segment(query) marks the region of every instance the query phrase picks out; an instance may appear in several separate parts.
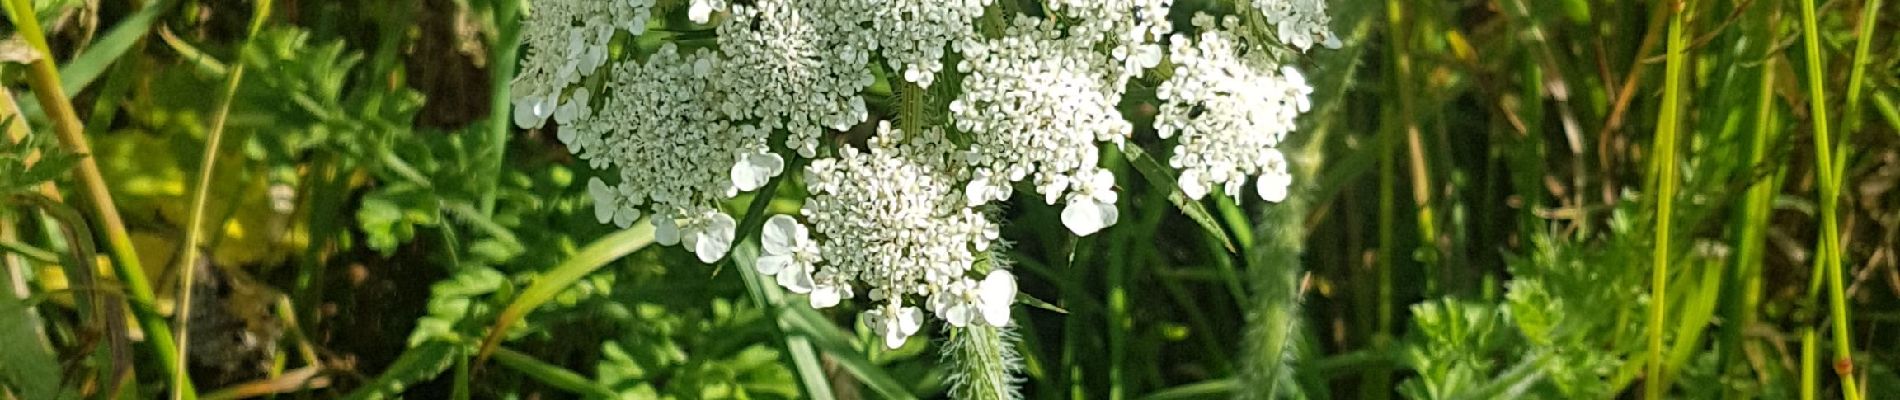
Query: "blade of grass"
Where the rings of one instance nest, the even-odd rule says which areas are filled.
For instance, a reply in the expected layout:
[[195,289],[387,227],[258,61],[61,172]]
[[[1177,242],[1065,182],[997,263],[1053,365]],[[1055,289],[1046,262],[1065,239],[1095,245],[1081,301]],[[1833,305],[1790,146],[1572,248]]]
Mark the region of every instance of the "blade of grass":
[[1848,313],[1843,285],[1843,272],[1837,215],[1837,205],[1844,169],[1834,161],[1833,142],[1829,140],[1829,128],[1824,82],[1825,67],[1820,56],[1820,47],[1814,0],[1802,0],[1801,5],[1804,47],[1807,71],[1808,101],[1813,119],[1817,174],[1821,175],[1819,193],[1822,245],[1818,275],[1825,275],[1830,312],[1833,325],[1834,353],[1833,368],[1840,379],[1843,399],[1859,400],[1859,393],[1853,368],[1850,327],[1852,323]]
[[[835,397],[809,335],[793,334],[793,328],[781,318],[780,328],[785,346],[792,359],[794,368],[808,396],[817,399],[830,399]],[[783,290],[776,285],[763,281],[750,266],[756,263],[758,249],[755,241],[743,241],[732,249],[730,256],[732,264],[747,286],[749,294],[761,305],[775,313],[784,314],[796,305],[785,305]],[[903,392],[902,385],[894,386],[873,386],[874,390]],[[771,196],[760,196],[761,200]],[[753,219],[749,214],[748,220]]]
[[[1872,61],[1869,56],[1871,43],[1874,38],[1873,30],[1884,0],[1870,0],[1863,5],[1859,23],[1855,33],[1857,40],[1851,67],[1847,91],[1844,123],[1846,127],[1841,142],[1846,144],[1847,136],[1860,130],[1861,122],[1861,95],[1867,66]],[[1836,161],[1838,165],[1845,161]],[[1844,167],[1836,167],[1838,171]]]
[[1664,374],[1664,331],[1671,235],[1670,230],[1677,187],[1677,132],[1680,126],[1679,115],[1685,45],[1682,38],[1683,23],[1688,6],[1677,2],[1671,14],[1666,36],[1666,56],[1663,94],[1652,151],[1657,155],[1652,168],[1657,172],[1655,196],[1657,203],[1651,271],[1651,287],[1648,324],[1647,380],[1644,384],[1646,398],[1653,400],[1661,399],[1668,386],[1668,378]]
[[1239,391],[1243,386],[1238,380],[1231,378],[1222,378],[1173,387],[1152,393],[1141,400],[1174,400],[1197,399],[1226,398]]
[[[5,382],[24,399],[53,399],[75,397],[70,395],[62,396],[60,388],[60,365],[48,342],[39,329],[39,319],[33,312],[32,308],[8,289],[5,293],[0,293],[0,354],[5,354],[6,362],[0,364],[0,382]],[[0,274],[0,288],[12,288],[19,277],[11,274]]]
[[587,245],[570,258],[538,277],[512,302],[499,313],[486,338],[482,341],[477,358],[479,364],[497,348],[511,326],[531,311],[550,300],[581,278],[618,259],[646,247],[654,241],[654,230],[651,224],[643,220],[633,222],[633,228],[607,235]]
[[[1745,328],[1756,324],[1762,292],[1762,273],[1765,262],[1766,233],[1773,208],[1773,198],[1780,188],[1783,168],[1780,163],[1773,163],[1773,172],[1752,180],[1742,206],[1737,212],[1740,223],[1736,237],[1734,264],[1732,268],[1734,280],[1729,286],[1731,291],[1739,295],[1740,300],[1725,302],[1724,320],[1737,322],[1723,325],[1719,346],[1722,352],[1718,365],[1728,368],[1730,361],[1741,358]],[[1767,29],[1759,37],[1746,40],[1762,42],[1761,64],[1754,108],[1753,129],[1746,166],[1752,169],[1770,167],[1765,162],[1782,134],[1776,114],[1774,84],[1778,65],[1771,55],[1775,51],[1768,39],[1779,34],[1781,22],[1777,7],[1766,7]]]
[[894,399],[915,399],[914,395],[907,391],[904,386],[863,355],[854,345],[858,339],[847,333],[814,310],[807,307],[787,307],[778,316],[784,329],[809,339],[811,344],[823,350],[847,372],[851,374],[883,398]]
[[[231,68],[204,144],[196,185],[190,201],[184,241],[182,245],[179,279],[176,304],[178,308],[174,325],[177,349],[172,371],[186,371],[186,361],[189,357],[189,326],[191,321],[195,278],[200,253],[197,246],[203,238],[203,226],[205,222],[205,205],[210,195],[211,185],[230,109],[245,72],[245,63],[239,63]],[[259,0],[254,2],[254,11],[244,47],[258,33],[270,12],[272,0]],[[173,374],[172,387],[187,387],[188,379],[184,373]],[[186,396],[184,391],[174,391],[172,399],[181,400]]]
[[505,348],[497,348],[492,355],[499,364],[522,373],[544,384],[561,390],[595,399],[612,399],[618,397],[616,393],[605,387],[600,386],[584,376],[570,370],[538,360],[529,355],[521,353]]
[[1220,222],[1199,202],[1187,197],[1179,188],[1173,175],[1154,157],[1149,156],[1138,146],[1129,145],[1122,148],[1122,152],[1140,174],[1151,184],[1169,192],[1168,200],[1210,235],[1216,238],[1230,252],[1237,251],[1234,241],[1222,227]]

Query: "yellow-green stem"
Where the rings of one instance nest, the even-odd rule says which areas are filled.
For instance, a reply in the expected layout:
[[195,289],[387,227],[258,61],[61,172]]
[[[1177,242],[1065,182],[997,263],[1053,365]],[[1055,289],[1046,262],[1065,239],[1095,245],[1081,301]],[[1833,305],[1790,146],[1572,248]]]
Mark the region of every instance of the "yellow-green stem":
[[1658,155],[1653,168],[1658,172],[1656,197],[1658,204],[1655,225],[1655,245],[1652,255],[1652,283],[1648,321],[1648,366],[1645,385],[1646,399],[1661,399],[1667,388],[1667,379],[1663,375],[1665,360],[1663,356],[1664,315],[1666,308],[1670,246],[1670,228],[1675,194],[1677,190],[1676,163],[1677,137],[1679,125],[1680,93],[1684,46],[1682,39],[1683,22],[1687,8],[1686,4],[1678,3],[1672,13],[1667,32],[1664,84],[1664,91],[1653,151]]
[[[49,46],[34,14],[31,0],[6,0],[6,13],[30,48],[42,55],[28,66],[27,75],[29,86],[42,106],[63,148],[75,154],[88,155],[92,153],[83,128],[61,84],[59,73]],[[79,186],[77,191],[100,228],[112,258],[115,271],[133,302],[137,304],[153,304],[154,295],[142,265],[96,161],[91,156],[80,159],[74,170]],[[150,343],[149,347],[165,366],[175,365],[179,355],[173,352],[174,341],[164,318],[148,307],[132,307]],[[186,384],[173,387],[173,391],[182,393],[188,399],[196,398],[195,391],[186,379]],[[175,376],[185,376],[186,370],[175,369],[167,371]]]
[[1822,248],[1820,254],[1826,261],[1816,266],[1824,270],[1818,272],[1825,275],[1833,324],[1834,354],[1833,368],[1840,379],[1843,399],[1854,400],[1860,399],[1853,371],[1851,338],[1850,333],[1851,320],[1848,313],[1842,281],[1842,261],[1837,218],[1837,201],[1843,178],[1835,169],[1833,142],[1829,140],[1828,122],[1825,91],[1823,87],[1825,68],[1822,63],[1814,0],[1803,0],[1801,5],[1804,47],[1807,64],[1807,82],[1810,96],[1808,100],[1813,120],[1817,173],[1820,177],[1819,194]]
[[[219,106],[213,117],[203,150],[196,185],[192,195],[183,245],[176,305],[178,312],[174,314],[177,343],[177,356],[173,363],[173,370],[184,371],[189,352],[189,328],[199,252],[197,247],[203,236],[204,212],[215,170],[219,150],[232,102],[246,69],[243,62],[234,62],[227,77]],[[270,10],[271,0],[257,0],[248,36],[254,37],[260,29]],[[186,374],[174,374],[173,387],[184,387],[190,383]],[[185,399],[185,392],[175,390],[173,400]]]
[[[228,114],[230,102],[245,71],[244,65],[240,63],[231,69],[227,78],[222,105],[214,116],[204,147],[197,181],[190,205],[183,246],[176,304],[179,311],[174,314],[178,353],[181,357],[176,360],[173,369],[184,370],[185,356],[189,354],[189,327],[193,298],[193,283],[196,275],[199,252],[197,246],[203,237],[204,209],[209,193],[225,123]],[[174,376],[174,385],[182,385],[185,378],[183,374]],[[180,395],[175,395],[173,399],[181,399]]]

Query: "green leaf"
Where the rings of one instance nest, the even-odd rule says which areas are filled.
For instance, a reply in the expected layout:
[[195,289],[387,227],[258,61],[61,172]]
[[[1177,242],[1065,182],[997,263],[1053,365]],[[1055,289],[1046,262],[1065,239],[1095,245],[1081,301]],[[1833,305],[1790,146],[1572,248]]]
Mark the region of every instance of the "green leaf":
[[914,395],[882,369],[868,360],[854,345],[856,338],[849,335],[810,307],[784,307],[780,317],[784,327],[790,333],[810,338],[813,344],[824,351],[846,371],[865,384],[884,399],[915,399]]
[[539,277],[500,313],[482,344],[478,359],[484,358],[498,346],[510,326],[517,322],[529,312],[550,300],[578,280],[613,261],[644,248],[654,241],[653,226],[643,220],[633,223],[634,228],[614,233],[590,243],[566,261]]
[[1122,151],[1127,154],[1133,165],[1149,182],[1157,187],[1164,187],[1169,191],[1168,200],[1209,234],[1217,238],[1229,252],[1236,252],[1236,246],[1231,238],[1221,225],[1201,203],[1188,197],[1178,186],[1173,175],[1154,157],[1149,156],[1137,145],[1122,146]]
[[495,359],[502,365],[527,375],[542,383],[558,389],[587,396],[589,398],[612,399],[617,397],[613,390],[598,385],[582,375],[558,366],[543,362],[528,355],[501,347],[494,352]]
[[382,399],[398,397],[405,389],[411,385],[431,379],[445,371],[453,363],[452,357],[461,345],[444,341],[430,341],[420,344],[411,346],[406,350],[381,374],[372,381],[345,397],[346,400],[363,400]]

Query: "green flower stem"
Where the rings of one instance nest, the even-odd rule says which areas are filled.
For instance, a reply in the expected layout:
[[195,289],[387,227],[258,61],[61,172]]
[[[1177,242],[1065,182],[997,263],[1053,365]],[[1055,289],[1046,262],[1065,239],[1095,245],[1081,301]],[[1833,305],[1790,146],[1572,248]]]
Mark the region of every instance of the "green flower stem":
[[1679,126],[1680,94],[1682,84],[1684,43],[1682,33],[1687,4],[1678,4],[1679,9],[1673,10],[1667,32],[1664,84],[1664,91],[1653,150],[1657,156],[1653,168],[1658,174],[1656,195],[1658,207],[1655,222],[1650,301],[1648,317],[1648,362],[1645,386],[1646,399],[1661,399],[1668,388],[1668,379],[1664,376],[1664,317],[1666,306],[1671,233],[1670,228],[1677,185],[1677,135]]
[[489,191],[481,198],[480,209],[484,215],[491,215],[493,211],[504,164],[509,135],[513,127],[510,96],[511,84],[515,74],[520,32],[519,9],[521,0],[496,0],[495,23],[497,34],[492,47],[492,54],[490,114],[487,141],[488,159],[492,164],[490,177],[492,181]]
[[[1837,169],[1832,148],[1835,144],[1829,140],[1828,119],[1825,91],[1823,87],[1825,70],[1820,55],[1814,0],[1802,0],[1801,8],[1809,100],[1814,126],[1814,144],[1816,156],[1817,173],[1820,177],[1819,194],[1822,248],[1818,255],[1816,277],[1825,276],[1833,327],[1834,355],[1833,368],[1841,380],[1843,399],[1856,400],[1860,398],[1853,370],[1851,336],[1849,330],[1851,324],[1844,294],[1841,250],[1837,212],[1839,192],[1843,181],[1843,170]],[[1811,298],[1819,293],[1811,291]]]
[[[65,150],[84,155],[92,154],[82,123],[78,119],[64,88],[53,56],[34,12],[31,0],[5,0],[6,15],[13,21],[19,35],[40,57],[29,65],[27,76],[30,87],[53,125],[54,131]],[[112,265],[134,304],[153,304],[154,294],[128,232],[94,158],[81,158],[75,170],[81,200],[88,204],[93,218],[97,220],[114,261]],[[169,366],[176,365],[179,355],[173,351],[175,346],[170,329],[163,317],[149,307],[133,307],[134,313],[149,341],[149,348],[162,364]],[[185,379],[186,384],[172,388],[186,399],[195,399],[195,391]],[[187,373],[182,370],[167,370],[171,375],[182,376]]]
[[[205,204],[208,199],[225,128],[231,106],[246,69],[244,63],[236,62],[230,69],[217,110],[213,117],[203,150],[197,182],[191,200],[181,257],[177,299],[175,303],[178,311],[174,314],[177,355],[171,362],[173,371],[185,371],[189,352],[189,328],[192,311],[195,278],[199,256],[198,245],[203,238],[203,225],[205,221]],[[268,17],[272,0],[259,0],[254,3],[254,11],[249,32],[243,46],[248,46],[251,37],[255,37]],[[172,375],[174,387],[187,387],[190,383],[188,376],[183,372]],[[187,392],[174,390],[172,399],[177,400],[186,399]]]

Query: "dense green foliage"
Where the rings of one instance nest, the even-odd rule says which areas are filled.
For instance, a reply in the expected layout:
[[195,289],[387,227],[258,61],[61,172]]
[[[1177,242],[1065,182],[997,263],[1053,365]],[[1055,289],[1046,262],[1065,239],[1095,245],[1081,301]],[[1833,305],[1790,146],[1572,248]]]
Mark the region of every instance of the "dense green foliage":
[[[652,228],[597,223],[586,182],[601,172],[572,157],[552,129],[517,130],[507,109],[521,13],[532,0],[319,1],[315,0],[4,0],[10,20],[0,30],[0,399],[151,398],[185,392],[200,398],[605,398],[972,398],[1017,384],[1023,398],[1601,398],[1651,395],[1694,398],[1895,398],[1900,392],[1900,152],[1900,14],[1880,0],[1608,0],[1331,1],[1330,12],[1344,47],[1312,50],[1300,66],[1314,88],[1313,109],[1281,147],[1293,164],[1294,188],[1285,202],[1184,197],[1159,155],[1172,143],[1147,134],[1103,156],[1123,193],[1118,224],[1084,238],[1062,228],[1061,208],[1021,197],[1002,206],[1004,251],[980,264],[1012,267],[1023,291],[1010,329],[924,330],[900,348],[887,349],[851,306],[814,311],[753,271],[765,215],[796,214],[804,188],[777,180],[724,206],[741,223],[729,257],[709,267],[682,248],[655,246]],[[908,103],[946,109],[947,97],[879,80],[872,112],[894,115]],[[658,31],[622,42],[631,49],[707,40],[697,32]],[[1122,107],[1152,118],[1154,88],[1137,79]],[[190,208],[202,160],[216,159],[202,212]],[[685,21],[684,1],[661,1],[655,19]],[[183,319],[186,355],[167,344]],[[869,125],[831,135],[862,138]],[[188,230],[206,235],[188,251]],[[201,300],[173,301],[187,287]],[[35,60],[58,73],[34,74]],[[996,0],[1029,9],[1040,2]],[[1182,10],[1209,2],[1176,0]]]

